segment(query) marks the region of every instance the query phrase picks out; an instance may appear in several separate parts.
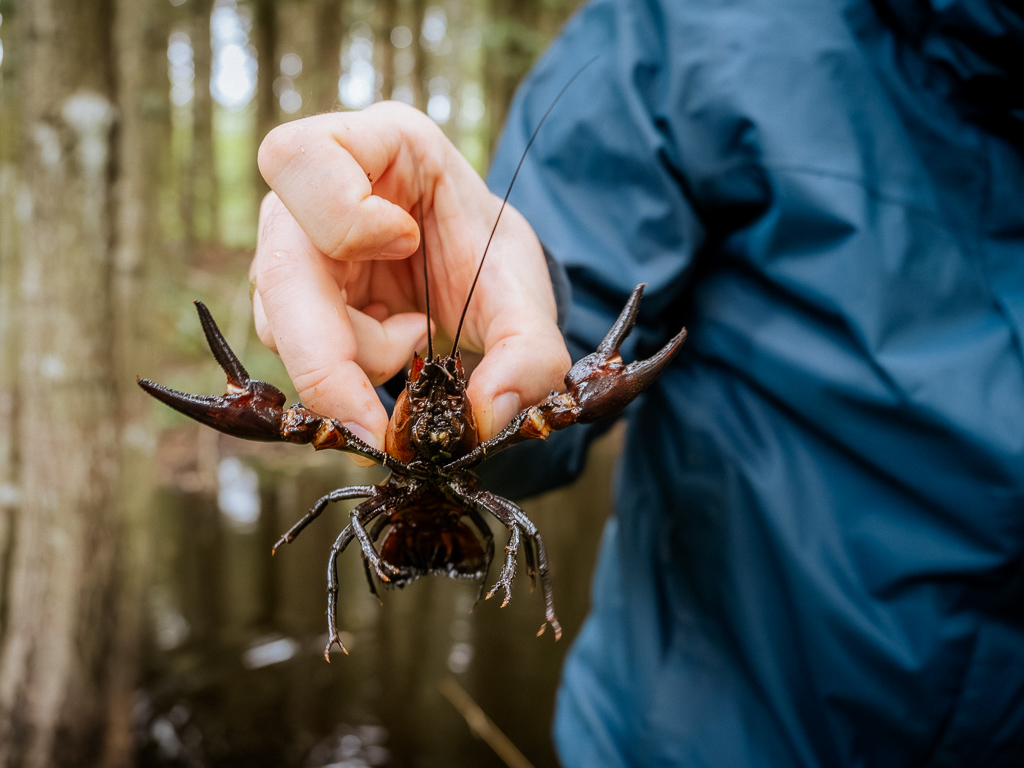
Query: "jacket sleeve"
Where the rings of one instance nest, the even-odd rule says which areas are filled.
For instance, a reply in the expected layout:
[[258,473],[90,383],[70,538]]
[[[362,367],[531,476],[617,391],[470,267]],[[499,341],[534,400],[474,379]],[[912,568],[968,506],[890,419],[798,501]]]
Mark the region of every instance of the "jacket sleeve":
[[[635,284],[647,283],[638,324],[621,349],[626,361],[651,355],[683,325],[685,288],[705,235],[665,117],[677,85],[656,16],[640,3],[591,2],[574,17],[517,92],[488,180],[496,194],[504,194],[533,132],[558,93],[586,61],[594,59],[553,109],[525,158],[509,199],[527,218],[571,285],[571,297],[563,295],[564,334],[574,360],[594,350],[614,321]],[[542,447],[528,442],[497,457],[483,469],[489,484],[500,492],[523,497],[571,480],[583,467],[587,445],[606,425],[576,426],[552,435]],[[498,465],[515,464],[514,476]]]

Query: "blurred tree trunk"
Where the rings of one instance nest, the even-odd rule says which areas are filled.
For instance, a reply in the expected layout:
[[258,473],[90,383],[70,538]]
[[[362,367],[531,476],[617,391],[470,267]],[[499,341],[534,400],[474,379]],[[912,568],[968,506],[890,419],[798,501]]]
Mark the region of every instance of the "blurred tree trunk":
[[312,85],[312,114],[333,111],[338,105],[338,84],[340,73],[340,53],[344,29],[342,21],[343,3],[338,0],[316,0],[314,12],[315,23],[313,60],[309,62]]
[[451,45],[450,50],[445,50],[446,41],[442,40],[439,46],[441,54],[435,58],[437,74],[444,76],[448,82],[448,94],[450,102],[449,120],[443,125],[445,133],[456,147],[461,147],[463,142],[462,127],[459,117],[462,103],[465,69],[463,65],[462,42],[465,36],[464,30],[469,28],[474,14],[470,4],[464,0],[450,0],[444,7],[447,22],[446,33],[447,42]]
[[[257,142],[261,142],[265,135],[278,124],[278,102],[274,90],[274,82],[278,73],[278,38],[276,5],[274,0],[253,0],[253,39],[257,54],[256,121]],[[255,171],[256,195],[257,201],[261,201],[269,188],[256,167]]]
[[194,256],[194,245],[214,243],[219,241],[218,200],[214,147],[213,102],[210,90],[212,71],[211,17],[213,8],[213,0],[190,0],[189,32],[192,48],[195,73],[192,109],[192,141],[183,175],[181,199],[186,251]]
[[[12,525],[17,504],[16,462],[13,424],[17,399],[16,386],[16,364],[14,341],[14,304],[16,293],[17,248],[15,241],[16,225],[14,213],[17,194],[17,179],[14,166],[5,160],[0,160],[0,586],[7,584],[7,568],[12,540]],[[6,613],[6,596],[0,588],[0,640]]]
[[[0,766],[118,766],[131,764],[130,712],[139,637],[138,600],[142,584],[127,536],[127,505],[140,494],[123,495],[120,461],[125,440],[121,367],[134,346],[136,289],[141,256],[126,234],[139,231],[145,214],[122,205],[132,196],[152,196],[151,181],[115,188],[116,173],[160,156],[136,134],[140,105],[134,77],[155,77],[165,70],[166,38],[141,32],[159,0],[103,0],[94,4],[71,0],[38,0],[18,5],[24,138],[18,226],[21,257],[17,285],[17,388],[32,395],[30,406],[18,409],[15,427],[18,502],[13,521],[0,660]],[[120,152],[115,122],[120,98],[124,152]],[[118,45],[132,38],[138,47],[118,53]]]
[[398,4],[396,0],[379,0],[376,4],[378,9],[378,27],[375,37],[375,58],[379,63],[379,70],[381,74],[381,92],[383,100],[388,100],[392,98],[395,85],[394,47],[391,42],[391,34],[397,23]]
[[[6,583],[6,573],[11,537],[11,526],[16,500],[17,488],[14,477],[15,467],[15,443],[11,427],[14,417],[14,405],[17,401],[16,390],[16,369],[14,341],[14,306],[17,284],[16,279],[18,258],[16,213],[18,192],[17,159],[20,147],[20,107],[14,95],[16,84],[9,71],[18,72],[17,62],[13,60],[14,46],[7,45],[5,66],[0,69],[0,585]],[[2,31],[9,44],[19,17],[5,6]],[[4,624],[4,593],[0,589],[0,638]]]
[[426,112],[427,104],[427,53],[422,43],[422,32],[427,4],[427,0],[412,0],[412,9],[413,15],[410,27],[412,32],[412,40],[411,49],[414,55],[412,77],[413,104],[418,109]]
[[537,0],[499,0],[491,7],[492,19],[489,25],[491,42],[485,66],[486,106],[490,152],[494,148],[500,136],[516,88],[542,50],[543,45],[537,33],[527,25],[531,22],[537,23],[539,10]]
[[[113,639],[111,682],[108,697],[110,722],[103,766],[126,766],[134,763],[133,722],[134,689],[140,665],[145,588],[150,584],[153,541],[150,516],[155,480],[151,471],[155,440],[148,399],[140,397],[133,378],[156,362],[146,354],[155,331],[151,297],[145,287],[166,284],[171,276],[159,218],[161,183],[171,169],[160,164],[171,144],[170,102],[167,75],[167,47],[170,24],[170,5],[162,0],[116,0],[115,44],[117,53],[117,97],[120,114],[114,220],[115,236],[112,295],[115,335],[113,340],[115,386],[118,407],[120,480],[116,511],[124,533],[122,549],[118,552],[116,633]],[[156,282],[151,265],[162,273]]]

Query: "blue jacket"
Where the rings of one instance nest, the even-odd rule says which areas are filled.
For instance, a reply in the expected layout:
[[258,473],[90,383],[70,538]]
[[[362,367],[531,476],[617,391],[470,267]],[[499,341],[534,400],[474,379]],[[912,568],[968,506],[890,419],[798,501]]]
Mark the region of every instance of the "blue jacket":
[[[584,61],[601,54],[554,110],[527,158],[511,198],[568,273],[573,292],[565,329],[574,357],[594,349],[635,283],[647,282],[639,327],[624,350],[626,359],[648,355],[685,323],[691,336],[668,372],[631,410],[617,490],[617,515],[607,529],[594,586],[592,613],[569,656],[559,697],[555,735],[565,766],[581,766],[1024,766],[1024,6],[958,0],[715,0],[595,0],[576,15],[519,92],[490,178],[502,194],[527,139],[555,95]],[[579,466],[591,433],[577,428],[551,438],[561,469]]]

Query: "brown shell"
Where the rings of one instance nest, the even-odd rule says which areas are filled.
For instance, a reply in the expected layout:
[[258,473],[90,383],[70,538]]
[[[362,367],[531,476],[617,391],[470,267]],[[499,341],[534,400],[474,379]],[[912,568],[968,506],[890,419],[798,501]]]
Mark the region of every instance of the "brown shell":
[[[393,457],[405,463],[409,463],[418,457],[412,436],[414,405],[404,388],[396,400],[392,416],[389,422],[385,440],[385,451]],[[462,406],[454,417],[464,420],[466,426],[459,444],[453,455],[453,460],[459,458],[473,450],[479,442],[474,410],[467,394],[463,399]],[[415,366],[410,380],[415,380],[414,376],[419,376]]]
[[409,463],[417,457],[411,437],[412,421],[412,411],[407,392],[403,389],[397,398],[393,413],[388,425],[385,441],[385,451],[393,457],[405,463]]

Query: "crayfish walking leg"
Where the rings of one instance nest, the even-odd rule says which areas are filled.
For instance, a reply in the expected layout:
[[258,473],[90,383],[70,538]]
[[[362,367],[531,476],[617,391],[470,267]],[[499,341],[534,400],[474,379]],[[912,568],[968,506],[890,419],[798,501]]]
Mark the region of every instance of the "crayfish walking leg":
[[516,524],[510,524],[509,529],[509,538],[505,548],[506,556],[497,582],[485,596],[488,600],[497,592],[499,588],[504,590],[505,594],[501,607],[507,606],[511,599],[511,586],[515,576],[516,561],[520,544],[521,536],[520,527]]
[[492,562],[494,557],[494,537],[491,530],[474,506],[470,505],[465,508],[465,514],[477,529],[481,535],[485,544],[485,562],[483,568],[483,573],[477,598],[477,602],[484,597],[484,592],[486,588],[486,579]]
[[389,497],[381,495],[363,502],[352,510],[352,522],[342,530],[332,547],[327,567],[328,595],[328,605],[327,609],[329,641],[324,651],[324,657],[329,663],[331,647],[336,643],[344,653],[348,653],[340,637],[337,627],[336,611],[338,589],[337,558],[357,536],[357,531],[363,531],[363,537],[367,536],[363,526],[393,508],[394,500]]
[[[562,631],[554,611],[553,594],[548,571],[547,558],[542,539],[536,527],[517,505],[506,499],[489,492],[474,492],[467,500],[487,510],[508,528],[510,536],[506,551],[506,559],[498,582],[491,591],[491,595],[499,589],[504,589],[506,596],[504,604],[509,600],[515,567],[515,560],[520,540],[520,531],[529,538],[529,543],[536,547],[536,571],[540,580],[545,602],[545,623],[541,625],[538,635],[543,634],[548,624],[552,627],[556,639],[560,639]],[[528,544],[527,549],[527,562],[532,574],[534,570],[533,557]]]
[[377,486],[353,486],[337,489],[319,499],[308,512],[285,533],[279,539],[272,548],[272,556],[279,547],[294,540],[301,532],[306,527],[321,514],[330,502],[359,498],[373,498],[378,492]]
[[[545,602],[547,623],[541,625],[538,636],[544,633],[547,624],[551,624],[556,640],[561,638],[561,627],[555,616],[553,605],[553,592],[549,575],[548,562],[542,538],[536,526],[520,508],[508,499],[489,493],[484,492],[507,511],[513,521],[517,523],[529,540],[526,550],[527,563],[532,579],[535,572],[539,578]],[[536,554],[534,567],[534,549]]]

